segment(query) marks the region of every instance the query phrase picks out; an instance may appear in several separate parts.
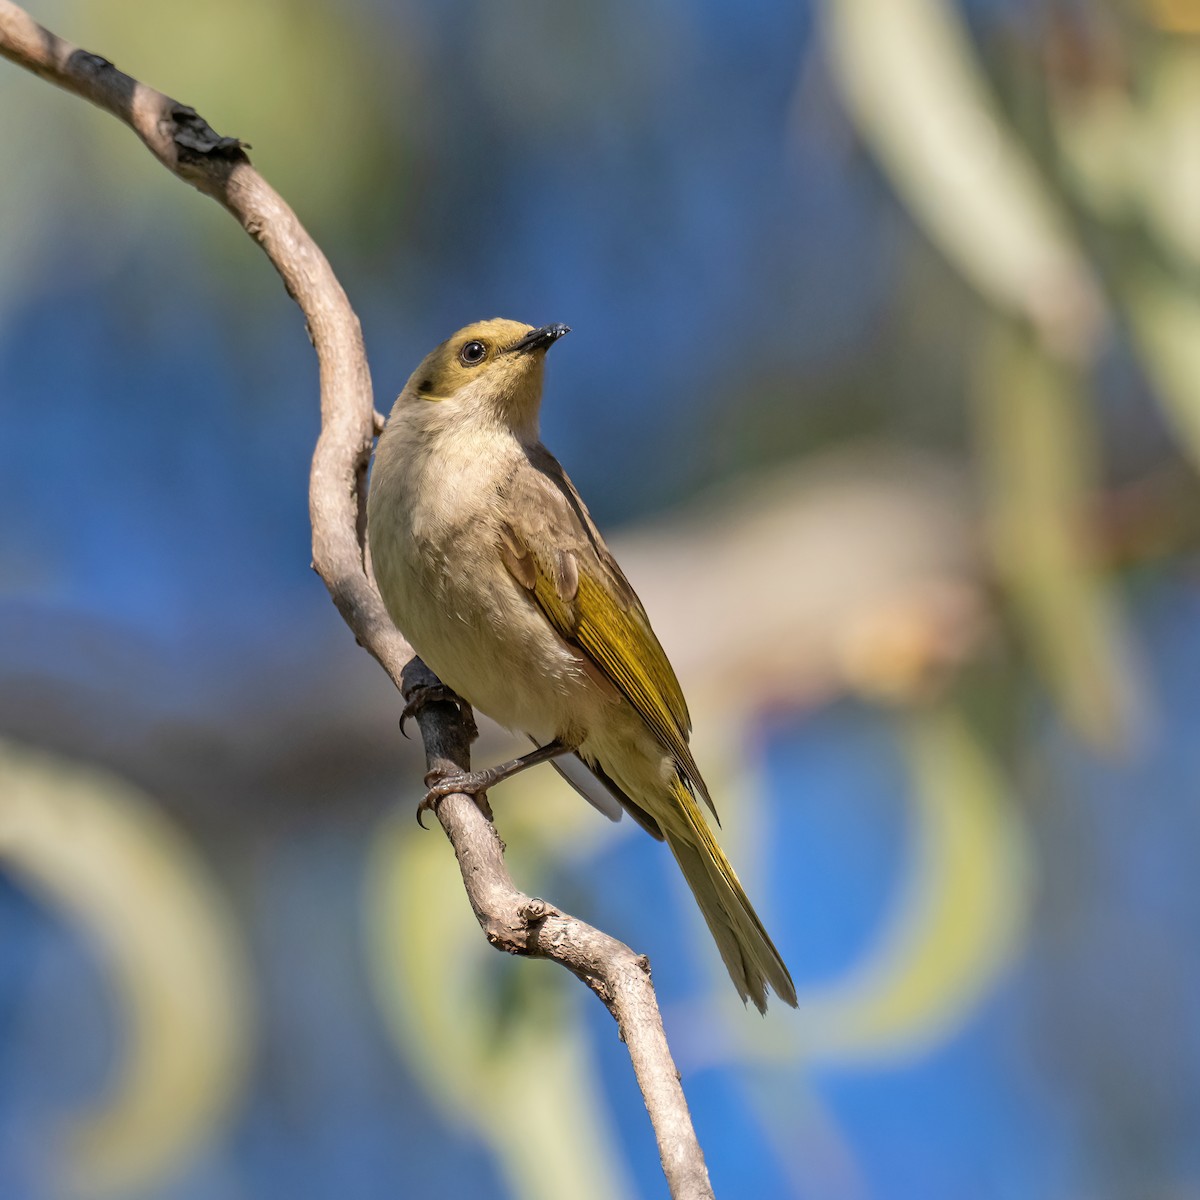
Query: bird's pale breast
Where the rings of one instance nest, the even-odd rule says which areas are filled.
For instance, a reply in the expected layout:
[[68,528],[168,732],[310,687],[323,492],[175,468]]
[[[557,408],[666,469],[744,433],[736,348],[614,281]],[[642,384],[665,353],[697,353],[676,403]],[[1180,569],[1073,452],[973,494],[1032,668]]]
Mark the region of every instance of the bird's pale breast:
[[518,467],[519,444],[492,431],[485,438],[469,424],[443,426],[433,432],[397,412],[383,436],[396,438],[394,449],[377,468],[370,492],[369,533],[374,573],[391,617],[429,667],[451,688],[500,724],[546,741],[561,736],[581,742],[596,715],[613,702],[579,654],[560,639],[526,593],[510,576],[499,556],[501,514],[497,513],[495,479],[509,469],[508,455]]

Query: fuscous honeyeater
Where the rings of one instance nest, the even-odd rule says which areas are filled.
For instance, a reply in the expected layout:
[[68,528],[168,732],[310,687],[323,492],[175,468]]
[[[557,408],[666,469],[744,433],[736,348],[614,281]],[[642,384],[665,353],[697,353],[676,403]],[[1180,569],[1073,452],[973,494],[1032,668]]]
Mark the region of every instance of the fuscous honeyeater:
[[561,466],[538,439],[545,353],[569,329],[561,323],[538,328],[498,318],[468,326],[431,351],[398,396],[377,448],[369,490],[368,533],[375,576],[390,616],[423,660],[457,695],[507,728],[527,734],[539,749],[497,769],[441,778],[430,795],[480,791],[517,770],[548,759],[590,801],[616,820],[623,808],[646,830],[669,845],[703,913],[738,993],[764,1011],[768,985],[788,1004],[797,1003],[792,979],[708,826],[697,795],[716,813],[688,743],[690,716],[678,681],[640,603]]

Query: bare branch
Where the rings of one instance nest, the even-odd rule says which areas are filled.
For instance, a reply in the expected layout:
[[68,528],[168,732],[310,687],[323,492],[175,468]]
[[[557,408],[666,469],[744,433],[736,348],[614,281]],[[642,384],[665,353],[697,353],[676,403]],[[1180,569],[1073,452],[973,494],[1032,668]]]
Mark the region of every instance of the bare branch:
[[[309,477],[314,566],[359,643],[378,660],[406,697],[435,681],[393,625],[365,565],[364,483],[373,439],[379,427],[359,322],[327,260],[284,201],[253,168],[239,139],[220,136],[192,109],[122,73],[104,59],[73,46],[41,27],[9,0],[0,0],[0,55],[100,107],[130,126],[164,167],[225,207],[265,252],[305,316],[320,366],[322,426]],[[511,953],[548,958],[570,969],[602,999],[614,1017],[628,1049],[654,1127],[671,1194],[677,1200],[703,1200],[713,1192],[662,1025],[646,959],[606,934],[517,890],[505,866],[501,842],[493,824],[470,798],[455,794],[440,801],[436,813],[453,846],[473,910],[490,944]],[[432,703],[417,714],[429,766],[469,767],[469,730],[463,717],[452,704]]]
[[[503,845],[494,825],[469,796],[451,795],[439,801],[436,812],[455,850],[467,895],[481,927],[491,945],[513,954],[548,958],[565,966],[597,994],[612,1014],[627,1046],[657,1138],[660,1155],[673,1198],[703,1200],[713,1195],[702,1153],[664,1031],[647,960],[616,939],[516,888],[503,860]],[[417,713],[430,769],[469,770],[470,729],[454,704],[439,701],[423,706]],[[438,681],[418,658],[406,668],[403,689],[407,696]]]

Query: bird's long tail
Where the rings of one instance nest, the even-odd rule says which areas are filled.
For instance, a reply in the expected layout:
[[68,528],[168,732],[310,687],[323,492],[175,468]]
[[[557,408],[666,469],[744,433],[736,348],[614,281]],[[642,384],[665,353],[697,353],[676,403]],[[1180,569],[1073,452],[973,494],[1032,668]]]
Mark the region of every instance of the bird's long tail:
[[751,1000],[760,1012],[765,1012],[768,986],[784,1001],[795,1008],[797,1001],[794,984],[784,963],[748,899],[732,867],[714,837],[694,797],[681,779],[675,778],[670,816],[665,820],[656,812],[660,827],[703,914],[728,971],[743,1000]]

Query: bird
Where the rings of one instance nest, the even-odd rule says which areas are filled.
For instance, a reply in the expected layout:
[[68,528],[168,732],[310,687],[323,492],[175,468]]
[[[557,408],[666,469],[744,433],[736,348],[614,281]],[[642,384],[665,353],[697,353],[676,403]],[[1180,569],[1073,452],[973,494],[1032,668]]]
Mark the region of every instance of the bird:
[[792,978],[708,824],[701,802],[717,814],[688,742],[692,724],[680,684],[639,600],[562,466],[541,442],[539,425],[546,353],[570,328],[560,323],[536,327],[500,318],[471,323],[430,351],[407,381],[378,440],[369,481],[367,529],[372,569],[387,612],[421,659],[456,696],[507,728],[531,738],[535,750],[486,771],[444,773],[432,779],[422,809],[453,791],[479,795],[502,778],[550,760],[577,790],[614,820],[626,811],[645,831],[668,846],[688,883],[738,993],[765,1014],[769,989],[790,1006],[798,1004]]

